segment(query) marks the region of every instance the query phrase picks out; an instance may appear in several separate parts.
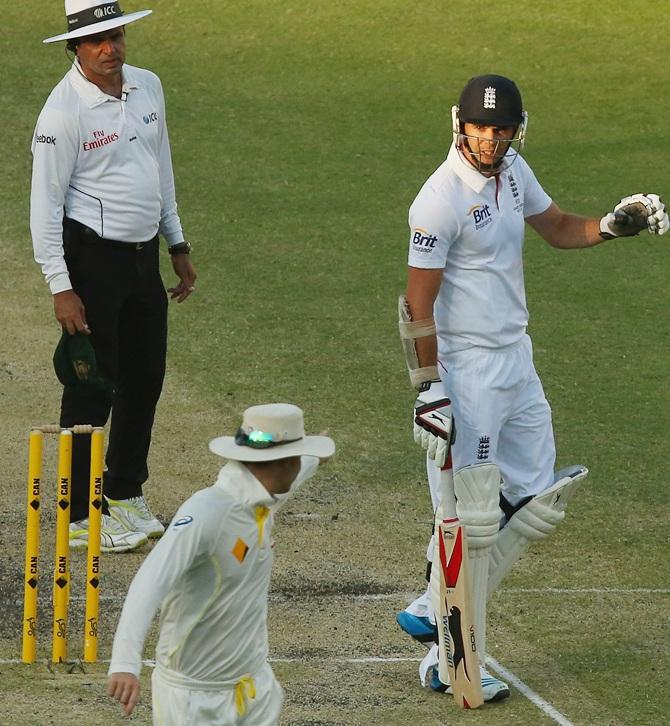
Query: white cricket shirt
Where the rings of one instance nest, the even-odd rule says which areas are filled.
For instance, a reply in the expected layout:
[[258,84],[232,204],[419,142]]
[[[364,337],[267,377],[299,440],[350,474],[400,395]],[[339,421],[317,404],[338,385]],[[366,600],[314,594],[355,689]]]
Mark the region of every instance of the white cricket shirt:
[[122,98],[118,99],[108,95],[86,79],[76,61],[50,94],[38,118],[32,144],[33,161],[30,220],[35,255],[53,294],[71,288],[63,253],[62,236],[63,214],[91,228],[102,237],[134,243],[150,240],[160,231],[170,245],[182,242],[184,238],[177,209],[163,93],[160,81],[153,72],[128,65],[123,66]]
[[[176,684],[201,690],[233,686],[245,675],[256,673],[268,657],[267,618],[267,597],[273,560],[272,528],[274,511],[286,500],[287,495],[272,497],[243,464],[231,462],[222,468],[215,484],[196,493],[181,506],[165,533],[143,563],[129,588],[115,636],[109,673],[120,672],[140,673],[144,640],[156,610],[161,609],[159,641],[156,650],[156,662]],[[318,458],[302,456],[300,472],[291,488],[291,493],[317,470]]]
[[522,254],[525,218],[546,211],[552,199],[546,194],[523,158],[519,154],[513,164],[494,177],[486,178],[466,162],[452,144],[447,158],[424,184],[409,210],[410,237],[408,263],[412,267],[428,269],[444,269],[442,282],[434,308],[438,342],[438,356],[476,346],[495,348],[507,346],[519,340],[525,332],[528,321],[524,283]]

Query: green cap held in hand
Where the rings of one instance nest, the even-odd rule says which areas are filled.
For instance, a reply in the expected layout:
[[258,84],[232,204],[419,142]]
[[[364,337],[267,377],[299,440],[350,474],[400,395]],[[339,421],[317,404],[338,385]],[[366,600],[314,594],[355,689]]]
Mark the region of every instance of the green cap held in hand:
[[95,352],[88,335],[79,332],[71,335],[64,329],[53,356],[53,365],[58,379],[63,385],[79,389],[82,393],[91,392],[102,392],[111,390],[110,382],[98,373]]

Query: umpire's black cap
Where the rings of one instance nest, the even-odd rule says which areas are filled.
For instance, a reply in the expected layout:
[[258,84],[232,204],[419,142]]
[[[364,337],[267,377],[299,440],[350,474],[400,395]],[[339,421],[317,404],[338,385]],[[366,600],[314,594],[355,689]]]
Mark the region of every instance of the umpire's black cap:
[[517,126],[523,122],[523,111],[521,95],[515,83],[506,77],[491,74],[471,78],[464,88],[460,96],[458,118],[460,122],[466,122],[484,125],[507,126]]

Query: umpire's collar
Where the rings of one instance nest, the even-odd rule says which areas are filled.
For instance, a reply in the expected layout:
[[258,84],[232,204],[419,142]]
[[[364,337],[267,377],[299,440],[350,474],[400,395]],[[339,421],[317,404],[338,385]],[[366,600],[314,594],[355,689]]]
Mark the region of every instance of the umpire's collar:
[[[96,85],[87,79],[79,63],[78,59],[75,59],[72,67],[69,72],[69,78],[73,87],[88,107],[93,108],[110,100],[112,97],[105,93]],[[131,90],[135,90],[139,88],[133,73],[132,68],[124,64],[122,68],[122,77],[123,81],[122,90],[122,94],[128,94]]]

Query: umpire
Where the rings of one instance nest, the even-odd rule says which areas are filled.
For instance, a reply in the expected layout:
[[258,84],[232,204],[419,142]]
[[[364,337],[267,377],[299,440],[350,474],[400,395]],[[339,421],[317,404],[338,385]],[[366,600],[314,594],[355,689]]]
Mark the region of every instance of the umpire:
[[[159,270],[159,233],[165,238],[178,283],[168,291],[180,303],[193,292],[196,275],[178,216],[161,80],[152,72],[125,64],[126,48],[125,26],[150,14],[150,9],[124,15],[117,1],[65,0],[68,32],[45,40],[45,44],[64,40],[75,55],[71,68],[50,94],[39,117],[32,144],[33,162],[30,220],[35,255],[53,295],[55,315],[64,332],[90,341],[98,372],[110,384],[106,386],[64,385],[60,421],[62,427],[81,423],[103,426],[112,414],[104,480],[105,497],[101,541],[103,551],[125,551],[163,534],[163,526],[151,513],[143,497],[142,486],[148,477],[147,461],[155,410],[162,388],[165,368],[167,331],[167,297]],[[82,435],[74,437],[70,547],[85,547],[88,539],[87,498],[90,442]]]

